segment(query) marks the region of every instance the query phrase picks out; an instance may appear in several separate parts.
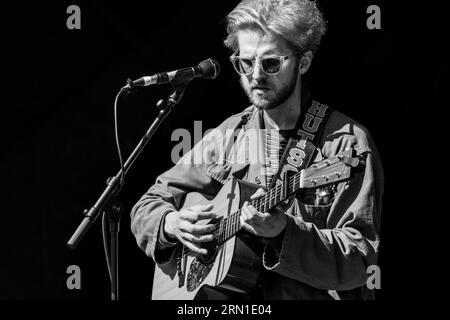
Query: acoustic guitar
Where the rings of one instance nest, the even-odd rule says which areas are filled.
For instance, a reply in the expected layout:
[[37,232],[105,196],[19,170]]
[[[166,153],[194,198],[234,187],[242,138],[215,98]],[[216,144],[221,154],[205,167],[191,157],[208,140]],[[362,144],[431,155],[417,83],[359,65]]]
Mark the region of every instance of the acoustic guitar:
[[176,263],[155,267],[152,295],[152,300],[193,300],[201,288],[206,285],[223,288],[239,292],[249,292],[257,283],[261,262],[260,255],[255,252],[253,247],[235,235],[241,230],[240,219],[240,208],[246,200],[260,212],[268,212],[274,207],[293,196],[302,189],[316,188],[350,179],[354,168],[365,164],[362,158],[352,156],[353,149],[349,149],[333,157],[314,164],[308,168],[284,177],[283,183],[270,189],[260,199],[249,201],[250,197],[260,186],[233,178],[226,182],[214,198],[210,199],[199,193],[193,192],[187,194],[183,207],[189,207],[200,204],[212,204],[219,218],[197,222],[203,224],[213,223],[217,226],[214,233],[215,238],[212,242],[204,243],[202,247],[208,249],[208,255],[193,254],[188,248],[181,244],[178,245],[175,254]]

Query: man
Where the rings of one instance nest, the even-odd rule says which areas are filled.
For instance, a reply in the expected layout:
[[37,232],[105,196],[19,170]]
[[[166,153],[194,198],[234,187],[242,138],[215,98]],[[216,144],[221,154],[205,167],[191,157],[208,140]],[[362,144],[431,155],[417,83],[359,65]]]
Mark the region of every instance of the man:
[[[352,180],[316,189],[311,192],[300,192],[287,203],[283,203],[268,212],[260,211],[246,201],[242,206],[240,222],[244,230],[237,235],[261,250],[258,254],[262,261],[258,285],[252,292],[246,293],[214,287],[204,287],[196,298],[203,299],[239,299],[244,298],[285,299],[371,299],[375,294],[366,287],[367,267],[377,263],[381,204],[383,188],[383,171],[375,145],[366,129],[348,117],[311,99],[302,77],[308,70],[326,28],[322,15],[314,2],[306,0],[243,0],[228,16],[226,46],[233,50],[231,61],[240,76],[240,82],[252,105],[239,114],[230,117],[200,142],[172,168],[158,177],[156,182],[131,210],[131,227],[139,245],[160,267],[177,264],[176,249],[180,243],[197,255],[208,254],[205,244],[213,240],[215,227],[209,220],[217,216],[212,205],[197,205],[187,208],[181,208],[187,193],[193,191],[212,196],[216,195],[224,183],[235,177],[262,186],[251,198],[259,199],[267,187],[276,185],[283,177],[279,174],[283,166],[289,167],[285,159],[300,163],[293,171],[299,171],[310,157],[314,163],[349,149],[364,160],[364,168],[356,170]],[[289,141],[296,138],[298,143],[291,146]],[[196,224],[200,219],[208,222]]]

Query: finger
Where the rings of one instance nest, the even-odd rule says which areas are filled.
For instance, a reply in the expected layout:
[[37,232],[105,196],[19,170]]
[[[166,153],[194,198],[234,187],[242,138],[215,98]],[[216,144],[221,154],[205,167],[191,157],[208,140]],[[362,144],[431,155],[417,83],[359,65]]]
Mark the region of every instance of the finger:
[[240,218],[241,226],[242,228],[253,234],[257,234],[255,228],[251,225],[249,224],[245,221],[244,220],[242,216]]
[[212,211],[207,211],[203,212],[196,212],[197,221],[200,220],[212,219],[217,217],[217,213]]
[[212,234],[204,235],[197,236],[192,234],[186,233],[182,235],[186,240],[192,243],[201,243],[213,241],[214,237]]
[[264,189],[263,188],[259,188],[250,198],[251,200],[255,200],[261,198],[265,193]]
[[201,224],[193,224],[189,222],[185,222],[185,223],[180,224],[180,230],[181,230],[188,233],[195,234],[204,234],[209,233],[209,234],[213,233],[216,229],[216,226],[213,224],[199,225]]
[[252,204],[248,206],[250,207],[249,208],[250,212],[252,212],[255,216],[258,213],[262,213],[265,211],[261,211],[265,209],[265,205],[260,205],[260,209],[259,210],[255,207],[256,205],[257,204]]
[[199,211],[195,208],[193,207],[186,210],[182,210],[180,213],[180,217],[183,219],[194,223],[200,220],[212,219],[218,216],[217,215],[216,213],[212,211]]
[[252,205],[248,205],[247,210],[248,208],[248,211],[251,215],[252,216],[258,215],[259,211]]
[[249,208],[247,200],[245,203],[244,201],[244,204],[241,209],[241,216],[242,216],[247,220],[251,219],[252,216],[250,212],[249,213]]
[[214,204],[206,204],[202,205],[196,205],[189,208],[189,210],[198,211],[208,211],[212,210],[214,206],[212,205]]
[[192,223],[202,220],[212,219],[217,217],[217,214],[213,212],[198,212],[187,210],[187,211],[180,214],[180,218],[184,220],[186,220]]
[[196,245],[182,238],[180,240],[188,249],[194,253],[205,255],[207,254],[207,250]]
[[257,211],[253,206],[246,206],[245,208],[243,207],[241,211],[242,213],[242,217],[243,221],[256,227],[258,226],[262,226],[265,222],[265,221],[270,215],[270,214]]
[[266,218],[270,216],[270,213],[266,212],[263,212],[259,211],[254,207],[250,205],[248,208],[253,217]]

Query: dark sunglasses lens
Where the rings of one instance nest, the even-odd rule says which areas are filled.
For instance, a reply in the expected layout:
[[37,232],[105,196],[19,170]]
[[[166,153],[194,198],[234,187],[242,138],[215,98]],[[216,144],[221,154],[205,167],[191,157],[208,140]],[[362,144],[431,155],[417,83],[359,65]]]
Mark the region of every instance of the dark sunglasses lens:
[[274,58],[266,58],[261,61],[262,68],[266,73],[271,74],[276,73],[280,71],[281,63],[280,59]]

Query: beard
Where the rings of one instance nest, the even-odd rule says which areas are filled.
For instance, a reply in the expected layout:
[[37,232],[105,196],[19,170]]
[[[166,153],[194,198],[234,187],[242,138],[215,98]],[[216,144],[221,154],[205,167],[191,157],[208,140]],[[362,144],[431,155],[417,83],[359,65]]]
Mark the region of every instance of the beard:
[[[270,96],[267,91],[269,87],[268,85],[267,78],[262,78],[256,83],[251,83],[247,86],[243,81],[242,76],[240,80],[241,85],[249,99],[252,104],[257,108],[261,110],[269,110],[275,108],[279,105],[285,102],[292,94],[295,89],[297,83],[299,71],[298,65],[298,61],[293,71],[288,84],[284,86],[279,90],[274,92],[274,94]],[[257,92],[255,91],[259,88],[267,90],[260,90]]]

